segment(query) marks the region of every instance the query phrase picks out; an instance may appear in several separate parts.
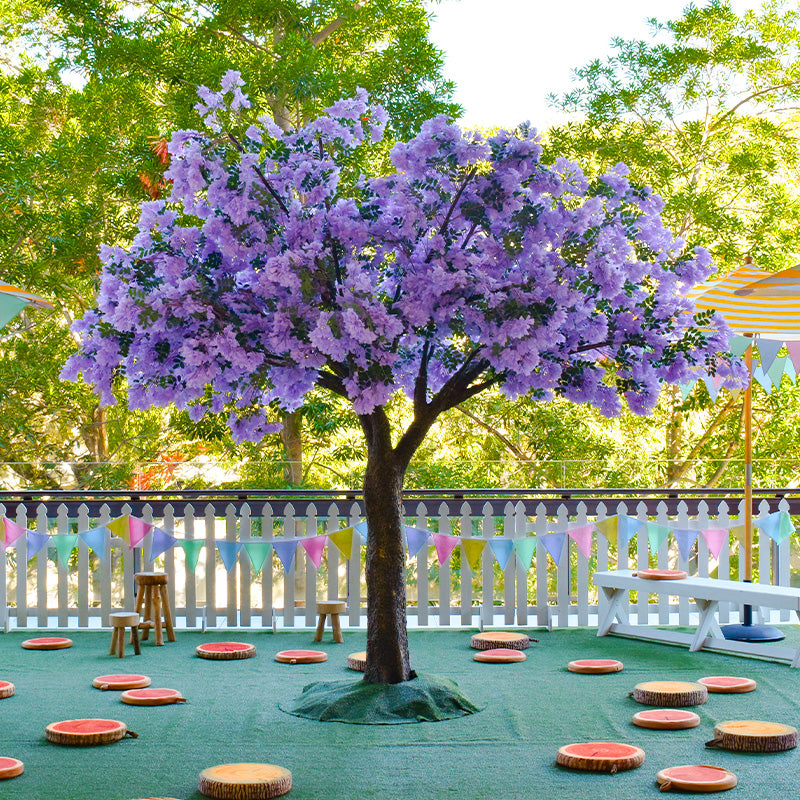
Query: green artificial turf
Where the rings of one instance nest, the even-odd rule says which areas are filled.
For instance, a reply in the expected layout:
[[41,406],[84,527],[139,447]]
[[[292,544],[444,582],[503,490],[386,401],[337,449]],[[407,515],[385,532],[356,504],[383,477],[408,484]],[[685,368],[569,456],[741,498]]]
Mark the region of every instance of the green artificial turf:
[[[705,749],[716,722],[731,719],[769,720],[800,726],[800,671],[778,664],[612,637],[597,638],[592,630],[530,631],[540,642],[531,644],[525,663],[498,665],[473,662],[469,631],[410,631],[413,667],[420,673],[448,678],[476,705],[484,707],[481,712],[448,721],[398,725],[357,725],[303,719],[279,710],[313,681],[359,680],[345,665],[348,653],[366,649],[364,632],[345,632],[345,644],[312,643],[313,632],[177,632],[177,642],[158,647],[144,642],[141,656],[127,655],[124,661],[108,655],[110,632],[71,632],[74,648],[45,652],[23,650],[19,644],[33,632],[0,634],[0,678],[16,684],[16,695],[0,701],[0,754],[25,761],[25,774],[0,784],[1,800],[129,800],[151,796],[198,800],[197,779],[202,768],[233,762],[275,763],[292,770],[291,799],[484,800],[613,798],[623,800],[663,797],[654,781],[658,769],[679,764],[708,763],[734,770],[740,783],[729,796],[752,800],[784,800],[800,796],[800,751],[752,755]],[[691,680],[717,674],[749,676],[759,681],[755,693],[711,696],[708,704],[694,708],[703,720],[695,730],[661,732],[633,727],[630,717],[642,708],[627,695],[636,683],[649,680]],[[562,744],[594,740],[628,742],[646,750],[643,767],[615,775],[569,772],[554,765],[555,753]],[[75,748],[52,745],[43,737],[47,723],[84,716],[119,719],[140,736],[101,747]],[[152,686],[180,689],[189,703],[151,708],[122,705],[118,693],[92,689],[94,676],[118,672],[136,672],[151,676]],[[195,647],[201,642],[228,640],[251,642],[258,646],[256,658],[221,662],[196,658]],[[618,658],[626,665],[621,673],[596,676],[568,673],[566,663],[576,658]],[[280,649],[325,649],[330,659],[322,664],[288,665],[273,661]]]

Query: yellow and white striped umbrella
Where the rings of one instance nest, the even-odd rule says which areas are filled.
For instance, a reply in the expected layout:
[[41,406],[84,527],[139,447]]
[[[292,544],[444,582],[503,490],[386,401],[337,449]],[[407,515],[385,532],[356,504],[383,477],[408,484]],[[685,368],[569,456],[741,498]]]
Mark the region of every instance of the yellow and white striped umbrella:
[[770,273],[765,277],[751,283],[736,291],[737,296],[781,297],[785,296],[800,297],[800,264],[777,273]]
[[52,304],[37,295],[10,284],[0,281],[0,328],[4,326],[29,305],[39,308],[53,308]]
[[706,282],[695,287],[689,294],[698,310],[715,310],[721,314],[734,332],[784,340],[800,340],[800,288],[796,285],[793,293],[783,292],[778,296],[763,296],[755,290],[745,295],[737,292],[749,289],[779,275],[755,267],[749,263],[745,263],[724,276]]

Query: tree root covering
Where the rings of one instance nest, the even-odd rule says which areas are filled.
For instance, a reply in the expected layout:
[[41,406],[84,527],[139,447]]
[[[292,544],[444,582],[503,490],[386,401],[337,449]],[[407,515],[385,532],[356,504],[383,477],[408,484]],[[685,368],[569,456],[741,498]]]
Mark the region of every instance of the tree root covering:
[[282,711],[301,717],[321,721],[332,721],[356,724],[396,724],[446,720],[474,714],[482,710],[463,695],[455,682],[438,676],[422,675],[411,680],[395,684],[378,684],[345,680],[313,683],[306,685],[299,697],[279,705]]

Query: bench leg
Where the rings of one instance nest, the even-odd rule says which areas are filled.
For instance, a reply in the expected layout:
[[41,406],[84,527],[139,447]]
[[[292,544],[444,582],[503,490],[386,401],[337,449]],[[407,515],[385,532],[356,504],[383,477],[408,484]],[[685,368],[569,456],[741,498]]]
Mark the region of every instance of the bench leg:
[[598,637],[607,635],[618,616],[622,613],[621,604],[622,600],[627,598],[627,590],[601,587],[607,599],[608,603],[606,611],[602,619],[598,621]]
[[718,625],[716,621],[716,615],[719,603],[717,601],[694,599],[699,611],[699,617],[698,626],[694,637],[690,645],[690,651],[697,651],[702,648],[705,640],[709,635],[720,633]]

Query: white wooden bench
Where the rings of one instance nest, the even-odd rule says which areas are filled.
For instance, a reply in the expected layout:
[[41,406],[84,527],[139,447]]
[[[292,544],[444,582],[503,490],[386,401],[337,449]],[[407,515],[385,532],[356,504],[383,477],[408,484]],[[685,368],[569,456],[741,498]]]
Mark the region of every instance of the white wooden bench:
[[[794,669],[800,667],[800,646],[796,649],[770,644],[729,640],[724,638],[716,617],[719,602],[775,609],[789,609],[800,616],[800,589],[789,587],[691,576],[676,580],[654,580],[641,578],[629,570],[613,570],[594,573],[594,583],[603,592],[608,604],[598,619],[598,636],[614,634],[668,643],[688,644],[691,651],[710,649],[788,661]],[[699,613],[698,625],[694,633],[666,630],[650,626],[629,624],[627,614],[628,592],[632,590],[665,596],[693,598]]]

